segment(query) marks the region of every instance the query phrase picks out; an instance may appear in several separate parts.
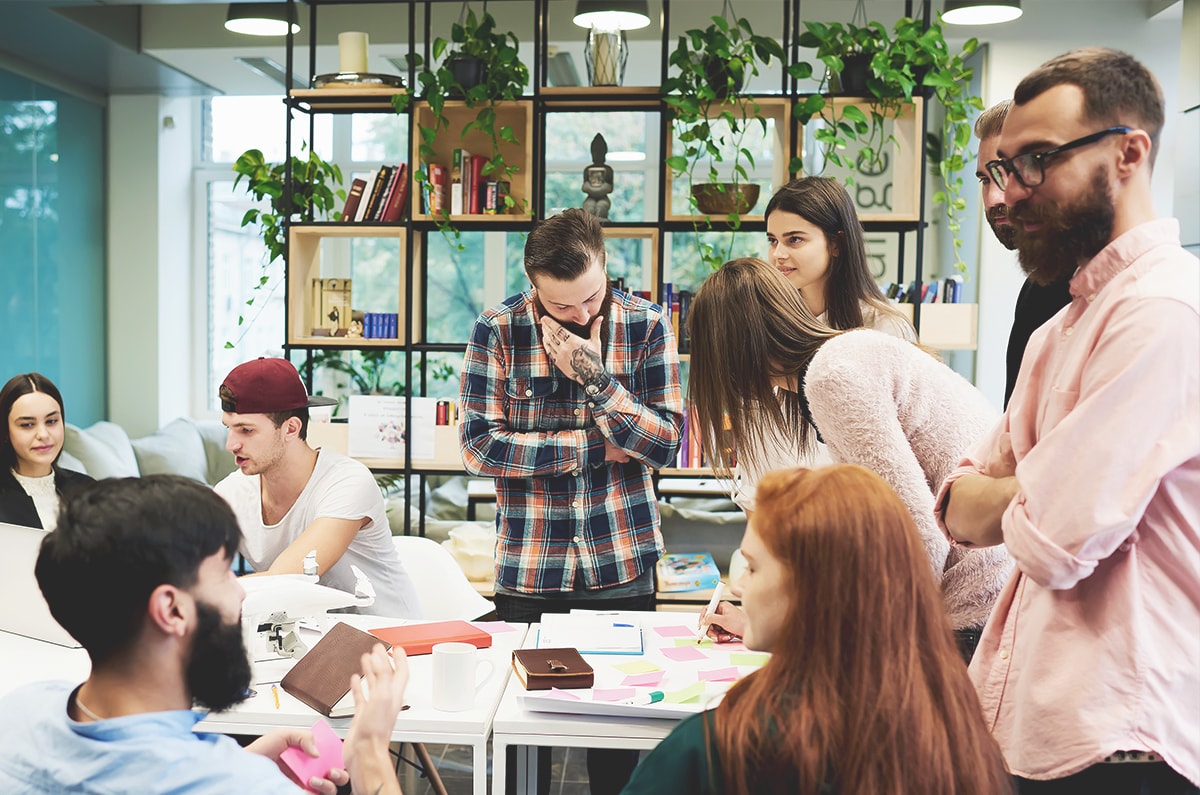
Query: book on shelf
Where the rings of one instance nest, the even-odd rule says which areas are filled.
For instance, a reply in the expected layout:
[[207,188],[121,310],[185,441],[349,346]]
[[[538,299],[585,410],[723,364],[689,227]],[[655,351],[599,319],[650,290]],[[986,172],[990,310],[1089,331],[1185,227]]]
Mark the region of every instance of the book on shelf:
[[483,199],[484,187],[483,167],[489,161],[481,155],[472,155],[470,162],[470,190],[468,194],[469,204],[467,211],[472,214],[479,214],[483,212]]
[[659,559],[656,565],[659,592],[682,592],[715,588],[720,579],[720,572],[711,554],[706,552],[698,553],[668,553]]
[[362,222],[365,218],[369,198],[379,177],[379,170],[375,169],[366,180],[362,197],[356,209],[354,217],[354,222]]
[[693,295],[692,291],[686,290],[680,290],[678,294],[678,325],[677,348],[679,354],[690,354],[690,334],[688,330],[687,323],[690,310],[690,305]]
[[464,177],[464,157],[468,162],[466,170],[469,174],[469,163],[470,153],[461,148],[456,148],[452,151],[449,182],[449,211],[451,215],[460,215],[464,213],[464,193],[467,186]]
[[447,173],[445,165],[435,163],[427,163],[428,183],[426,191],[426,212],[431,215],[442,213],[445,207]]
[[389,644],[344,622],[339,622],[326,632],[322,638],[300,658],[280,682],[280,686],[291,695],[327,717],[346,717],[354,714],[354,701],[351,689],[351,675],[361,672],[361,656],[381,645],[390,650]]
[[405,162],[398,165],[392,188],[383,210],[380,220],[384,222],[397,222],[403,219],[409,191],[409,179],[408,166]]
[[363,219],[370,222],[378,221],[381,215],[384,198],[390,188],[396,169],[391,166],[385,165],[380,167],[379,177],[373,187],[366,212]]
[[348,191],[345,204],[339,220],[344,223],[348,223],[353,221],[367,184],[366,180],[362,178],[354,178]]

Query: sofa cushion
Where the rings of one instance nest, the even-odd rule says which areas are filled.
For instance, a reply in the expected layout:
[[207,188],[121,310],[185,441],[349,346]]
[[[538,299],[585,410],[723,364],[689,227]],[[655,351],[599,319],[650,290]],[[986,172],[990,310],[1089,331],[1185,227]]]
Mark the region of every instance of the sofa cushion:
[[220,420],[197,420],[192,423],[199,433],[204,446],[207,463],[207,483],[214,485],[223,479],[237,468],[233,455],[225,448],[228,434],[228,430]]
[[138,463],[129,439],[123,428],[115,423],[100,421],[85,429],[67,423],[65,429],[64,449],[82,464],[87,474],[96,479],[112,477],[135,477],[139,475]]
[[199,432],[189,420],[179,417],[153,434],[133,440],[132,446],[141,475],[164,474],[178,474],[204,483],[208,482],[208,468],[204,445]]

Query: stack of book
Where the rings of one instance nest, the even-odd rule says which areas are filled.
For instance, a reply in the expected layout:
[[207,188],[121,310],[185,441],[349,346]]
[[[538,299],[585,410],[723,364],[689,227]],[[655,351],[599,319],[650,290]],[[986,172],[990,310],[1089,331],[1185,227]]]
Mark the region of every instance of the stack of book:
[[409,188],[408,164],[402,163],[395,166],[384,165],[367,178],[353,178],[340,219],[343,223],[359,222],[399,222],[405,213]]
[[426,164],[429,186],[423,201],[423,211],[430,214],[445,212],[453,216],[479,214],[495,214],[504,212],[505,197],[510,187],[507,182],[488,179],[484,172],[489,158],[474,154],[463,148],[453,149],[450,166],[437,163]]

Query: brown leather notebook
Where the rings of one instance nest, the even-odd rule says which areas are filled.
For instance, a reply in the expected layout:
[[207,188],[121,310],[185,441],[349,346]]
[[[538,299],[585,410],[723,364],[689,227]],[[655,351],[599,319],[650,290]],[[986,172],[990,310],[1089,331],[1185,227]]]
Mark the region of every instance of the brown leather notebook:
[[537,649],[518,649],[513,651],[512,666],[518,678],[527,690],[590,688],[594,683],[594,671],[575,648],[541,648]]
[[328,717],[346,717],[354,714],[353,696],[350,691],[352,674],[361,673],[361,657],[379,644],[390,650],[391,645],[344,622],[339,622],[326,632],[322,638],[299,659],[279,684],[283,689],[318,712]]

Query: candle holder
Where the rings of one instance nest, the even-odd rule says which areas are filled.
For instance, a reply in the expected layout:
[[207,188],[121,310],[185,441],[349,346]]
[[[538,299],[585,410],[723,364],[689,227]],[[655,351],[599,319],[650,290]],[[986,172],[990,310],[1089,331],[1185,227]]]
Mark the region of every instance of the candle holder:
[[619,86],[623,84],[625,68],[628,56],[628,47],[624,31],[602,30],[592,27],[589,32],[585,49],[585,59],[590,86]]

